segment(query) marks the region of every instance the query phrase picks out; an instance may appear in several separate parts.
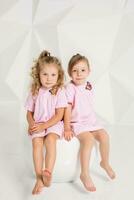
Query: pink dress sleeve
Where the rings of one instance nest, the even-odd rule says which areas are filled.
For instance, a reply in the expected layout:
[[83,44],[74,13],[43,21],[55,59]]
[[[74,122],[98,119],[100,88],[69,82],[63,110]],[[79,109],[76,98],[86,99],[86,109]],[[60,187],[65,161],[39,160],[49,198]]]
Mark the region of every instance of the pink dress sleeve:
[[25,106],[26,110],[33,112],[34,112],[35,104],[36,97],[34,96],[30,93],[27,98],[26,101]]
[[75,90],[72,84],[68,84],[66,87],[66,95],[68,103],[72,104],[73,106],[75,94]]
[[65,93],[65,89],[59,89],[57,96],[56,108],[60,108],[67,107],[68,106],[67,101],[66,94]]

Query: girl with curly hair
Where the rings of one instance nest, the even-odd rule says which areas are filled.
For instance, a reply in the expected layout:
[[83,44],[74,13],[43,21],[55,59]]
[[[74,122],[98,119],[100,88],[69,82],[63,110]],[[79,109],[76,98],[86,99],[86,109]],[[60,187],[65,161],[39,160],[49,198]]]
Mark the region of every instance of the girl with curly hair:
[[[52,175],[53,170],[56,158],[56,143],[57,139],[62,138],[63,130],[63,120],[62,122],[65,107],[67,107],[67,102],[65,93],[63,85],[64,79],[64,73],[60,61],[55,57],[51,55],[48,51],[44,51],[38,56],[40,57],[36,60],[31,73],[32,79],[33,79],[30,93],[26,101],[27,116],[28,126],[29,124],[28,131],[29,136],[32,140],[33,154],[33,158],[36,176],[36,182],[32,192],[33,194],[37,194],[41,192],[44,186],[49,187],[51,183]],[[43,148],[44,144],[46,150],[45,159],[43,155]]]

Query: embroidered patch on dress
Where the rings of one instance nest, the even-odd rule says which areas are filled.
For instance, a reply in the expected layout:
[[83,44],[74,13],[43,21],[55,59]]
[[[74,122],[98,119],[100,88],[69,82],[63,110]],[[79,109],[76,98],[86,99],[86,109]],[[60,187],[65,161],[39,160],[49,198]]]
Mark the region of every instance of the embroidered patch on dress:
[[87,82],[85,89],[90,90],[92,89],[92,84],[91,86],[90,82]]

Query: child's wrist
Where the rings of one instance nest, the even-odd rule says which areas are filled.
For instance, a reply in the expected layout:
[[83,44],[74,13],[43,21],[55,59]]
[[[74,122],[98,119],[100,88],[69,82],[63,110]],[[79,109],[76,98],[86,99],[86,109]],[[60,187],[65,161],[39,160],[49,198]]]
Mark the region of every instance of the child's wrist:
[[33,126],[35,123],[35,121],[31,121],[30,123],[29,121],[29,126]]
[[64,127],[64,130],[67,131],[71,131],[71,127]]

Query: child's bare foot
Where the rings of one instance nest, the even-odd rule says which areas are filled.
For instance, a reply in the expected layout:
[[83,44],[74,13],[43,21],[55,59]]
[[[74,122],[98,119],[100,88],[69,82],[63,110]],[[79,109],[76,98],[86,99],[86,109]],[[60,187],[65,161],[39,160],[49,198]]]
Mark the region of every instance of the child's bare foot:
[[51,172],[48,170],[46,169],[42,171],[42,175],[44,186],[49,187],[51,185],[51,181],[52,177]]
[[88,191],[92,192],[96,191],[96,187],[94,185],[92,180],[90,176],[86,176],[81,174],[80,177],[81,180],[84,186]]
[[38,178],[33,189],[32,193],[33,195],[41,193],[42,190],[44,186],[43,182],[41,178]]
[[111,167],[110,165],[106,165],[102,163],[104,162],[100,162],[100,166],[104,169],[110,178],[113,179],[116,177],[115,173]]

